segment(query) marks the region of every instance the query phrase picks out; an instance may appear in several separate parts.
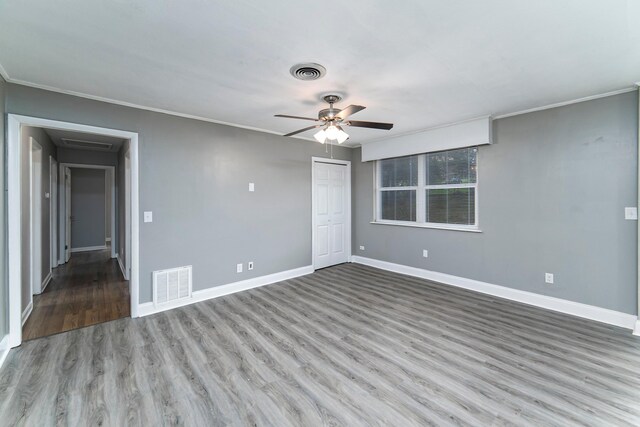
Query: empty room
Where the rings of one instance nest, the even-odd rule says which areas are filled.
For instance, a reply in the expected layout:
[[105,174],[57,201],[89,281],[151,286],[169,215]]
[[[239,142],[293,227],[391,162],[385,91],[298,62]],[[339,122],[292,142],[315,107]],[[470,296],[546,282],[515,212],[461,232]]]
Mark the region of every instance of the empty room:
[[349,1],[83,1],[7,0],[0,2],[0,184],[5,192],[0,208],[0,425],[212,426],[640,426],[639,158],[640,2],[628,0],[550,1]]

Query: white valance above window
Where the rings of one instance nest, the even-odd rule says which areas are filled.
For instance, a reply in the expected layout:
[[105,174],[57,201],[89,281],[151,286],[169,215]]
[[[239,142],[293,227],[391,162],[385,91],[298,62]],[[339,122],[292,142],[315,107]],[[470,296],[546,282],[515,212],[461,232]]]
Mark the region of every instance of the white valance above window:
[[364,144],[362,146],[362,161],[368,161],[412,155],[482,145],[491,144],[491,117],[485,117],[455,124],[434,128],[419,132]]

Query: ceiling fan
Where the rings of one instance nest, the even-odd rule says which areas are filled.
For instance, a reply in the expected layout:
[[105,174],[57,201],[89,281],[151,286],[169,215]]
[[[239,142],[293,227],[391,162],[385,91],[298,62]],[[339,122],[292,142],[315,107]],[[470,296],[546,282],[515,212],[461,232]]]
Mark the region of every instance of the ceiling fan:
[[283,135],[284,136],[292,136],[316,128],[323,128],[313,136],[317,141],[323,144],[328,141],[337,141],[339,145],[347,140],[349,136],[342,128],[342,126],[348,126],[389,130],[393,127],[393,124],[376,122],[348,120],[348,117],[366,108],[366,107],[358,105],[350,105],[343,109],[334,108],[334,103],[339,102],[342,98],[337,95],[326,95],[322,99],[329,104],[329,108],[320,110],[318,114],[318,119],[314,118],[277,114],[275,117],[289,118],[314,121],[321,123]]

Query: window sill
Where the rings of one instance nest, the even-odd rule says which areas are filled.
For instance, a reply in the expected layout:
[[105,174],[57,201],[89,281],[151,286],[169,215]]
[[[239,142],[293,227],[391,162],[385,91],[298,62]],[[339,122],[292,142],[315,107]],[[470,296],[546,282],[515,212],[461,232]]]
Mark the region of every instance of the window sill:
[[383,225],[399,226],[419,228],[436,229],[442,230],[457,231],[477,233],[482,233],[482,230],[475,227],[460,227],[453,225],[443,225],[423,224],[407,222],[381,221],[371,221],[370,224]]

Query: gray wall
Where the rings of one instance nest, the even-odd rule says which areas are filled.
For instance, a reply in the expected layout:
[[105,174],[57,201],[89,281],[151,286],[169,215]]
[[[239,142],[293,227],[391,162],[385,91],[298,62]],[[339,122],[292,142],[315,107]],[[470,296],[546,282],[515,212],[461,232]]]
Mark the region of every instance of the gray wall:
[[57,152],[59,162],[64,163],[86,164],[108,166],[117,166],[117,152],[105,152],[89,150],[72,149],[63,147],[58,147]]
[[9,309],[8,292],[8,272],[6,266],[6,219],[5,215],[6,207],[5,166],[6,136],[5,123],[6,119],[5,108],[5,101],[6,83],[2,77],[0,77],[0,187],[2,190],[2,197],[0,197],[0,295],[0,341],[8,332],[8,313]]
[[71,168],[71,213],[72,217],[71,238],[71,245],[72,249],[92,247],[105,245],[105,210],[106,206],[105,183],[105,171],[101,169]]
[[[13,84],[7,86],[7,110],[13,113],[138,132],[140,136],[140,302],[151,301],[151,274],[154,270],[193,264],[194,291],[311,264],[311,156],[327,157],[321,144],[129,108]],[[235,274],[236,263],[255,261],[255,270]],[[334,158],[351,159],[351,149],[334,149]],[[153,211],[154,223],[142,223],[142,211]],[[248,182],[256,182],[256,192],[248,193]]]
[[23,127],[21,134],[22,189],[21,201],[22,213],[22,228],[21,233],[22,243],[22,309],[23,311],[31,300],[30,289],[31,274],[29,253],[30,249],[29,243],[31,238],[30,233],[30,203],[29,196],[30,192],[29,151],[29,138],[33,137],[42,147],[42,180],[41,223],[42,249],[41,253],[42,261],[42,273],[40,283],[47,276],[51,268],[50,251],[50,199],[45,198],[44,194],[49,192],[50,182],[49,156],[56,158],[56,148],[46,133],[41,128]]
[[[354,254],[482,281],[636,315],[637,222],[624,220],[624,207],[637,205],[637,144],[638,116],[637,93],[633,92],[494,121],[494,145],[479,147],[479,220],[482,233],[476,233],[370,224],[373,217],[373,162],[360,163],[360,149],[355,151],[353,160]],[[555,285],[547,285],[544,281],[544,272],[555,273]],[[422,249],[429,249],[429,258],[422,258]],[[360,245],[365,245],[365,251],[358,250]]]

